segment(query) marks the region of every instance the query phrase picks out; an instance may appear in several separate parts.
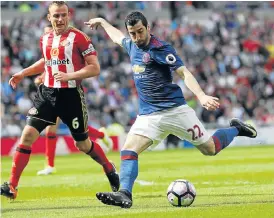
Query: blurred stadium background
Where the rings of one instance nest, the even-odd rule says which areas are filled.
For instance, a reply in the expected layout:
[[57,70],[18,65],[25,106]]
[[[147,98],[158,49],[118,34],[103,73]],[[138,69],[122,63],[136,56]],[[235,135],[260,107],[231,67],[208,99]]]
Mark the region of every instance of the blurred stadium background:
[[[89,123],[95,127],[108,126],[118,149],[122,142],[115,137],[127,131],[134,121],[138,110],[137,96],[132,77],[130,64],[128,56],[124,50],[110,41],[103,30],[91,31],[83,23],[93,17],[103,17],[126,32],[123,21],[124,17],[132,10],[140,10],[146,15],[152,28],[152,33],[169,42],[176,48],[186,65],[195,76],[206,93],[220,98],[221,108],[214,112],[206,111],[178,77],[174,74],[174,82],[180,85],[190,106],[193,107],[207,128],[211,129],[227,126],[230,119],[236,117],[252,123],[259,128],[259,138],[254,141],[236,141],[236,144],[274,144],[274,139],[269,137],[274,130],[274,2],[196,2],[192,1],[180,2],[80,2],[68,2],[72,15],[71,24],[88,34],[91,38],[98,53],[101,66],[101,75],[97,78],[86,79],[83,83],[89,110]],[[15,73],[30,65],[40,58],[39,44],[38,40],[48,22],[46,18],[48,2],[23,2],[1,1],[1,141],[6,147],[2,146],[2,155],[9,153],[17,141],[25,124],[26,114],[32,105],[32,99],[36,91],[33,77],[26,78],[16,90],[12,90],[8,83],[11,76]],[[170,136],[162,146],[172,145],[187,146],[187,142],[181,142],[176,137]],[[61,124],[58,130],[58,135],[66,135],[70,133],[65,125]],[[67,143],[66,137],[61,139]]]
[[[128,56],[119,46],[115,46],[107,37],[103,30],[91,31],[84,26],[83,22],[93,17],[102,16],[126,32],[123,22],[124,17],[132,10],[140,10],[148,17],[154,34],[171,43],[175,48],[207,94],[219,96],[222,107],[217,112],[209,112],[203,109],[191,92],[187,90],[182,81],[174,74],[174,82],[181,86],[189,105],[194,108],[206,127],[212,131],[218,127],[227,126],[230,118],[237,117],[256,125],[258,129],[258,137],[252,140],[237,138],[232,145],[260,145],[256,146],[229,148],[214,158],[205,156],[193,149],[184,149],[183,153],[176,149],[163,152],[145,152],[139,159],[139,175],[134,186],[134,205],[130,211],[102,205],[95,197],[95,192],[111,190],[99,165],[89,160],[87,156],[80,154],[67,155],[56,158],[57,173],[50,176],[41,177],[36,175],[43,165],[44,155],[32,155],[30,163],[25,170],[20,182],[19,195],[15,202],[10,202],[1,197],[1,216],[6,217],[120,217],[131,218],[155,217],[159,218],[192,217],[252,218],[257,217],[274,218],[273,174],[274,164],[273,160],[274,146],[265,146],[274,144],[274,2],[269,2],[125,2],[69,2],[73,16],[71,23],[89,35],[98,53],[101,66],[101,73],[99,77],[85,80],[84,84],[89,110],[90,124],[96,127],[107,126],[115,145],[117,151],[122,144],[125,135],[137,115],[138,107],[136,92],[132,78]],[[18,143],[18,139],[25,124],[26,114],[32,104],[32,98],[36,91],[33,78],[26,78],[15,91],[7,84],[11,76],[40,58],[38,42],[44,28],[49,23],[45,19],[48,2],[23,2],[1,1],[1,157],[1,179],[6,180],[10,176],[11,157]],[[198,194],[192,206],[188,208],[173,208],[166,199],[166,190],[171,181],[180,178],[187,179],[195,185]],[[58,131],[56,154],[66,154],[77,151],[66,127],[62,123]],[[162,149],[175,146],[184,147],[190,146],[187,142],[179,140],[171,135],[166,142],[160,144],[157,148]],[[40,137],[32,147],[32,154],[43,153],[45,148],[44,138]],[[118,152],[109,152],[108,157],[120,168]]]

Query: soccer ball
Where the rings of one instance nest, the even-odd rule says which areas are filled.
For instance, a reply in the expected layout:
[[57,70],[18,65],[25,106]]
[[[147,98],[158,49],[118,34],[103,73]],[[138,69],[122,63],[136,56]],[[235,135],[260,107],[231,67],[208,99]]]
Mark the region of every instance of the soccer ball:
[[174,206],[181,207],[185,207],[190,206],[193,202],[196,196],[196,191],[194,185],[189,182],[189,181],[181,179],[179,179],[174,181],[169,185],[169,186],[167,190],[167,198],[170,204]]

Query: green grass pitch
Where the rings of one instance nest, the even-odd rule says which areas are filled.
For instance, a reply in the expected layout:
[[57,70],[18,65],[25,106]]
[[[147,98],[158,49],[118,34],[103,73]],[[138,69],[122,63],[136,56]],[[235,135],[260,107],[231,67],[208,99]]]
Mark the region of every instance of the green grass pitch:
[[[30,218],[45,217],[118,217],[130,218],[139,217],[150,218],[154,217],[173,218],[177,217],[198,218],[202,217],[233,218],[257,217],[274,218],[274,146],[259,146],[257,147],[238,147],[228,148],[215,157],[203,156],[197,149],[186,149],[162,151],[144,152],[139,158],[139,175],[134,187],[134,199],[132,208],[126,209],[104,205],[96,199],[95,194],[99,191],[111,191],[108,182],[100,166],[84,154],[77,154],[66,156],[57,156],[56,161],[57,174],[48,176],[36,176],[36,172],[44,166],[44,156],[32,156],[28,165],[21,178],[18,198],[14,201],[9,201],[1,195],[1,209],[2,217]],[[177,208],[170,205],[166,198],[166,190],[169,183],[176,179],[187,179],[195,185],[197,195],[193,204],[187,208]],[[3,157],[2,162],[2,182],[8,180],[11,164],[11,157]],[[108,157],[120,167],[119,153],[109,153]]]

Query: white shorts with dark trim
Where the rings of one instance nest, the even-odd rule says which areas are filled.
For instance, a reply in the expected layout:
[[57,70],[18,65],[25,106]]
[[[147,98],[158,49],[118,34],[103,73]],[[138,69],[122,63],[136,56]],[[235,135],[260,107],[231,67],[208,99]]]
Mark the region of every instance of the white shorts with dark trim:
[[195,111],[187,105],[184,105],[170,109],[161,111],[146,115],[142,115],[138,116],[135,122],[131,128],[128,134],[135,134],[145,136],[149,138],[153,141],[153,146],[157,145],[170,134],[172,134],[178,137],[183,140],[187,140],[196,146],[204,143],[209,140],[210,136],[196,115]]

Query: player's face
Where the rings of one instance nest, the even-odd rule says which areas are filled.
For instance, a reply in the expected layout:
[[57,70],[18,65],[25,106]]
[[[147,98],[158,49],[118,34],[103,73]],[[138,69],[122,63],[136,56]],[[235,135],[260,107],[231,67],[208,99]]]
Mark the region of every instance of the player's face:
[[69,23],[69,17],[70,13],[68,11],[68,7],[65,5],[60,6],[54,5],[52,5],[49,9],[48,19],[51,23],[53,28],[56,33],[57,34],[61,34],[65,31],[67,30]]
[[149,42],[150,36],[150,32],[149,27],[147,28],[143,25],[141,21],[137,21],[139,22],[134,25],[135,26],[127,26],[128,32],[132,40],[138,47],[142,47],[146,46]]

